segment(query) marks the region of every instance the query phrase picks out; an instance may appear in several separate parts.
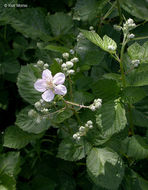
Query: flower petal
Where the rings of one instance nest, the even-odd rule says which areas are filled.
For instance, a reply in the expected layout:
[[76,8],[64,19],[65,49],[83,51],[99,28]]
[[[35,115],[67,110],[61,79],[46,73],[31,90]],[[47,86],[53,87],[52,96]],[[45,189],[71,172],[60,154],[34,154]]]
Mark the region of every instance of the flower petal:
[[60,72],[56,74],[53,78],[53,83],[57,85],[62,84],[64,83],[65,79],[65,75],[62,73]]
[[53,100],[54,98],[54,92],[53,94],[52,90],[48,89],[50,90],[46,90],[42,95],[43,100],[47,102],[49,102]]
[[50,70],[47,69],[43,71],[42,74],[42,79],[47,80],[52,80],[52,75]]
[[59,84],[61,85],[57,85],[54,89],[55,90],[55,94],[64,95],[67,93],[67,88],[63,85]]
[[46,89],[47,85],[46,81],[42,79],[38,79],[34,84],[34,88],[38,91],[40,92],[44,92]]

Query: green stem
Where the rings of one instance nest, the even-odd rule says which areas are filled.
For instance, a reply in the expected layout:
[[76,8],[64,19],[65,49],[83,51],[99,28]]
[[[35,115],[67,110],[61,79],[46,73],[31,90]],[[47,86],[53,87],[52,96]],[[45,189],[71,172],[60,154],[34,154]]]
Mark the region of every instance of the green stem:
[[128,104],[129,118],[129,122],[130,128],[129,135],[133,135],[134,133],[134,128],[132,114],[132,105],[130,104]]
[[141,37],[134,38],[131,40],[135,40],[133,41],[138,40],[147,39],[148,37],[148,36],[145,36]]

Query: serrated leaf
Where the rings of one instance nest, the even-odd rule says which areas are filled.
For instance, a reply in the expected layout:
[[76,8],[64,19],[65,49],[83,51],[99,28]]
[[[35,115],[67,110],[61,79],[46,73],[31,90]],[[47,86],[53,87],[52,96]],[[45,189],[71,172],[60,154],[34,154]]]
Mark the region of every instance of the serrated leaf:
[[145,0],[139,0],[141,1],[137,0],[120,0],[122,8],[128,12],[130,14],[143,20],[148,20],[148,12],[147,1]]
[[28,117],[28,113],[31,109],[31,107],[27,107],[23,109],[18,113],[15,124],[17,125],[15,126],[17,126],[24,131],[25,131],[29,133],[39,134],[40,133],[46,130],[50,127],[51,123],[48,118],[43,118],[43,116],[41,116],[36,112],[35,116],[30,117],[29,115]]
[[17,175],[20,169],[19,167],[20,161],[19,155],[20,156],[19,152],[9,152],[5,154],[2,154],[0,157],[0,175],[5,174],[13,176]]
[[87,158],[87,168],[88,174],[92,180],[96,185],[99,185],[107,189],[109,189],[114,190],[118,188],[122,180],[124,173],[124,167],[123,162],[117,153],[112,150],[108,148],[93,148],[89,154]]
[[96,122],[98,126],[99,130],[100,128],[100,133],[105,137],[109,137],[123,130],[126,126],[127,120],[125,114],[125,110],[121,104],[118,100],[114,100],[116,101],[111,101],[106,103],[102,105],[102,107],[96,115]]
[[20,129],[19,127],[15,126],[11,126],[7,128],[4,134],[4,142],[3,146],[10,148],[19,149],[23,148],[24,147],[33,140],[36,140],[34,139],[40,138],[41,135],[37,135],[29,133],[26,132]]
[[143,112],[137,109],[132,109],[132,113],[133,121],[134,125],[144,127],[148,127],[148,117],[147,112],[144,112],[143,110]]
[[33,65],[29,64],[31,65],[22,66],[20,72],[18,76],[18,79],[17,84],[19,92],[23,99],[31,104],[33,104],[38,101],[41,97],[41,94],[37,91],[34,89],[34,84],[36,81],[38,77],[37,78],[36,72],[38,72],[37,67],[36,69]]
[[68,138],[70,139],[66,139],[62,140],[62,141],[59,146],[58,151],[57,157],[58,157],[65,160],[72,161],[76,161],[81,159],[85,157],[88,152],[90,151],[91,147],[91,145],[83,139],[81,139],[81,140],[77,142],[75,140]]
[[91,86],[93,87],[91,87],[93,92],[95,96],[101,98],[103,101],[104,102],[114,99],[118,97],[120,91],[120,87],[117,84],[115,80],[102,79],[97,81]]
[[144,89],[137,87],[128,87],[124,89],[123,93],[123,97],[126,102],[130,102],[132,104],[137,102],[141,100],[146,96],[146,91],[145,93]]
[[0,190],[16,190],[16,182],[14,178],[13,177],[6,174],[2,174],[4,175],[0,175]]
[[[101,39],[101,37],[94,31],[81,30],[81,31],[85,37],[93,43],[95,44],[105,51],[109,52],[110,53],[115,53],[117,47],[116,42],[106,35],[103,37],[103,39]],[[110,46],[114,49],[112,51],[109,46]]]
[[4,8],[2,9],[6,11],[1,12],[0,17],[0,21],[2,21],[6,23],[6,24],[10,24],[15,30],[23,34],[24,35],[33,39],[37,39],[39,38],[44,41],[48,41],[51,39],[49,30],[49,26],[46,21],[46,16],[42,10],[43,9],[37,8],[27,8],[18,10],[13,8],[12,7],[11,12],[9,8]]
[[48,45],[43,49],[45,49],[57,52],[61,53],[68,52],[69,52],[69,49],[65,47],[61,46],[53,45]]
[[143,137],[136,135],[135,136],[129,137],[126,139],[123,145],[125,150],[124,149],[125,153],[129,156],[127,157],[132,157],[133,159],[138,160],[148,158],[148,145],[146,139],[143,138]]
[[47,17],[49,24],[50,24],[53,35],[56,36],[64,35],[70,32],[73,26],[73,22],[71,16],[68,15],[62,12],[58,12],[53,15],[48,16],[48,19]]

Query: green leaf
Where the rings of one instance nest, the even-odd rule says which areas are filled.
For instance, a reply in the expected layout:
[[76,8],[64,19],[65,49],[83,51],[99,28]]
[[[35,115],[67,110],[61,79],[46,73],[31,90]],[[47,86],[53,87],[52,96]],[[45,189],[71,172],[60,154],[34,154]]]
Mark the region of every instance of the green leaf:
[[137,0],[120,0],[121,4],[123,9],[125,10],[130,14],[134,16],[143,20],[148,20],[148,12],[147,1],[145,0],[139,0],[141,1]]
[[18,10],[16,9],[11,8],[14,11],[10,11],[10,8],[9,8],[8,8],[0,14],[0,21],[2,21],[6,23],[6,24],[10,24],[15,30],[23,34],[24,35],[33,39],[37,39],[39,38],[44,41],[48,41],[51,39],[49,30],[49,26],[46,21],[46,16],[42,10],[43,9],[37,8],[27,8]]
[[71,16],[68,15],[62,12],[58,12],[53,15],[48,16],[47,19],[50,25],[51,29],[52,32],[54,36],[58,36],[68,34],[70,31],[71,33],[71,30],[73,26],[73,22]]
[[98,129],[100,129],[100,133],[105,137],[109,137],[116,133],[117,133],[123,130],[126,126],[127,121],[126,118],[125,114],[125,110],[122,105],[119,101],[120,100],[114,100],[116,101],[111,101],[106,103],[102,105],[102,107],[98,112],[96,115],[96,122],[98,126]]
[[19,92],[23,99],[27,101],[28,103],[33,104],[38,101],[41,97],[41,94],[37,91],[34,89],[34,84],[39,77],[37,76],[38,70],[39,69],[35,68],[32,64],[28,64],[30,65],[22,66],[20,72],[18,76],[18,79],[17,84]]
[[19,166],[20,162],[20,160],[19,156],[20,156],[19,152],[9,152],[5,154],[2,154],[0,157],[0,175],[6,174],[12,176],[16,176],[20,170]]
[[20,129],[19,127],[15,126],[11,126],[7,128],[4,134],[4,142],[3,146],[10,148],[20,149],[24,147],[29,143],[34,140],[38,138],[40,138],[41,135],[37,135],[28,133]]
[[62,140],[62,141],[59,146],[58,151],[57,157],[58,157],[65,160],[72,161],[76,161],[81,159],[85,157],[86,153],[87,155],[91,148],[91,145],[83,139],[79,140],[81,141],[76,141],[72,139],[68,138],[70,139],[66,139]]
[[75,10],[74,15],[75,18],[79,18],[79,16],[82,21],[87,21],[87,19],[90,23],[95,19],[96,19],[98,13],[100,13],[102,9],[108,1],[109,0],[103,0],[99,1],[95,0],[77,0],[77,2],[74,9]]
[[143,110],[143,112],[137,109],[132,109],[132,113],[133,121],[134,125],[144,127],[148,127],[148,117],[147,112],[144,112]]
[[0,175],[0,190],[16,190],[16,182],[14,178],[13,177],[6,174],[2,174],[4,175]]
[[[93,43],[95,44],[105,51],[109,52],[110,53],[115,53],[117,47],[116,42],[106,35],[103,37],[103,41],[101,38],[98,34],[94,31],[81,30],[81,31],[85,37]],[[110,51],[109,46],[112,46],[113,48],[113,50],[111,50]]]
[[148,49],[148,42],[147,42],[143,44],[145,45],[141,46],[136,42],[129,47],[128,48],[127,50],[128,54],[132,60],[139,60],[141,64],[142,63],[148,63],[148,55],[147,51]]
[[123,162],[117,153],[112,150],[108,148],[93,148],[87,158],[87,170],[89,175],[93,182],[97,185],[99,185],[107,189],[116,190],[119,186],[122,180],[124,173],[124,167]]
[[68,52],[69,52],[69,49],[65,47],[61,46],[53,45],[48,45],[43,49],[45,49],[57,52],[61,53]]
[[35,112],[37,113],[33,116],[32,117],[28,116],[28,113],[31,109],[31,107],[27,107],[23,109],[18,113],[15,124],[17,125],[15,126],[17,126],[24,131],[28,132],[29,133],[39,134],[40,133],[46,130],[50,127],[51,123],[50,123],[49,119],[42,117],[44,116],[39,115],[39,113]]
[[127,157],[132,157],[133,159],[138,160],[148,158],[148,145],[146,139],[143,138],[143,137],[136,135],[135,136],[129,137],[125,140],[123,145],[124,147],[124,152],[129,156]]
[[141,100],[146,96],[146,91],[145,93],[144,89],[137,87],[128,87],[124,89],[123,93],[123,97],[125,101],[130,103],[133,104],[140,101]]
[[92,85],[92,90],[94,95],[97,97],[101,98],[103,101],[104,102],[114,99],[118,97],[120,91],[120,87],[117,84],[115,80],[102,79],[97,81]]

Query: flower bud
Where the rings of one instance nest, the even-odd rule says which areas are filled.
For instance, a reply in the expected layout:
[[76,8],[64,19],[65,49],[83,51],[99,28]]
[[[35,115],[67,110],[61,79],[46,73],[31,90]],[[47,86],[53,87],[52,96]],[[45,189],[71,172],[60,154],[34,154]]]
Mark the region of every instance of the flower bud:
[[95,27],[91,26],[90,25],[89,30],[94,30],[94,28]]
[[76,57],[75,56],[72,60],[71,58],[71,62],[76,63],[80,60]]
[[39,101],[34,104],[34,105],[37,109],[41,107],[41,103]]
[[133,19],[129,18],[127,21],[128,24],[133,24],[134,23]]
[[67,72],[65,71],[69,70],[67,68],[63,68],[63,71]]
[[43,68],[46,69],[50,66],[46,63],[46,65],[45,63]]
[[70,51],[70,55],[71,53],[72,55],[76,52],[72,49],[70,49],[69,53]]
[[112,45],[109,45],[108,48],[108,50],[114,51],[115,49],[116,48]]
[[76,72],[73,70],[69,70],[68,69],[67,74],[74,74]]
[[73,62],[69,61],[67,61],[66,64],[67,68],[69,68],[69,69],[73,67]]
[[132,64],[140,64],[140,60],[136,59],[138,60],[132,60]]
[[96,110],[96,107],[93,105],[91,105],[90,108],[93,112],[94,111]]
[[61,66],[62,68],[66,68],[67,66],[64,62]]
[[90,120],[88,121],[87,122],[88,125],[92,125],[94,123]]
[[68,59],[69,57],[69,53],[63,53],[62,55],[64,59]]
[[85,129],[84,125],[83,127],[82,125],[79,129],[80,132],[83,132]]
[[113,26],[116,31],[121,31],[122,27],[117,25],[115,25]]
[[40,60],[37,62],[37,66],[42,67],[44,64],[44,62]]
[[77,134],[74,134],[73,137],[75,139],[77,139]]
[[93,127],[93,125],[89,125],[89,128],[92,129]]
[[98,103],[95,103],[95,108],[100,108],[102,104],[100,102],[96,102]]

